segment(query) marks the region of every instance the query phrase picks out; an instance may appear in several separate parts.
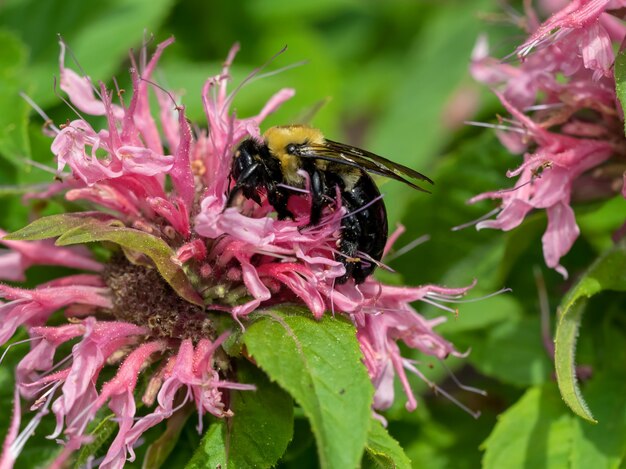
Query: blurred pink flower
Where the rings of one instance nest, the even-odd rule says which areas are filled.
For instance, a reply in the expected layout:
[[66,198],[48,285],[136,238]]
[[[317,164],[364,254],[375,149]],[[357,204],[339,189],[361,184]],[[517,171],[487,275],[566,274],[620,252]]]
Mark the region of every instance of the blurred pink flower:
[[[219,418],[233,415],[223,394],[227,389],[254,390],[253,384],[230,382],[227,368],[218,368],[216,361],[226,359],[221,346],[229,332],[218,335],[212,319],[228,313],[241,325],[256,308],[291,302],[306,305],[316,319],[328,311],[346,315],[355,323],[366,366],[377,389],[375,409],[384,409],[393,401],[392,381],[397,372],[408,397],[407,407],[414,410],[416,402],[403,370],[419,373],[410,361],[403,359],[397,342],[441,359],[458,352],[432,330],[442,319],[426,320],[408,305],[415,301],[445,301],[448,295],[456,297],[471,288],[449,289],[432,286],[411,288],[389,287],[369,278],[360,286],[351,281],[335,285],[346,269],[335,257],[345,209],[339,202],[325,210],[320,224],[309,226],[310,201],[306,195],[289,198],[289,208],[294,220],[277,220],[265,195],[259,204],[244,199],[239,206],[225,207],[233,154],[241,139],[260,136],[260,122],[294,94],[293,89],[278,90],[257,116],[240,120],[229,110],[234,96],[228,93],[229,69],[238,47],[232,49],[220,74],[208,79],[201,93],[209,129],[193,131],[175,97],[151,83],[153,72],[170,39],[158,45],[153,56],[141,70],[131,56],[132,95],[127,103],[114,104],[112,92],[65,67],[65,45],[61,43],[61,88],[78,111],[93,116],[105,116],[108,126],[97,131],[84,117],[51,129],[55,133],[52,147],[61,180],[38,196],[44,198],[63,192],[66,200],[81,201],[97,211],[76,213],[87,223],[79,228],[122,231],[127,237],[150,235],[154,245],[141,252],[126,248],[102,262],[94,260],[85,248],[61,248],[47,241],[0,241],[11,250],[0,257],[0,264],[9,280],[20,280],[30,265],[57,265],[94,272],[67,276],[29,290],[0,285],[0,296],[7,301],[0,305],[0,344],[6,343],[21,325],[30,335],[31,350],[17,365],[14,417],[3,448],[0,468],[11,467],[42,418],[51,412],[57,420],[53,437],[65,445],[52,467],[62,467],[74,451],[91,440],[86,428],[99,410],[109,406],[119,430],[99,467],[118,468],[135,458],[133,449],[144,432],[190,405],[197,409],[201,431],[202,416],[208,413]],[[31,400],[34,415],[22,432],[19,399]],[[142,374],[149,383],[140,399],[151,412],[137,417],[138,379]],[[68,323],[47,327],[49,317],[63,307]],[[151,115],[148,92],[154,92],[159,108],[157,118]],[[183,283],[191,288],[187,303],[176,294]],[[68,356],[55,361],[61,347],[73,344]],[[156,252],[162,265],[151,266],[148,254]],[[103,370],[113,377],[104,383]]]
[[623,153],[623,114],[617,103],[612,69],[614,60],[613,47],[626,39],[626,26],[606,11],[621,6],[607,0],[576,0],[567,4],[542,24],[537,24],[535,13],[528,8],[529,24],[534,28],[526,42],[516,50],[522,61],[517,66],[490,58],[486,38],[480,38],[475,48],[470,69],[475,79],[491,86],[511,117],[494,126],[503,145],[513,153],[524,153],[524,161],[517,169],[508,172],[506,176],[518,178],[513,188],[481,194],[471,199],[471,203],[486,199],[501,199],[501,204],[496,219],[477,222],[477,228],[494,228],[507,231],[517,227],[532,209],[546,209],[549,224],[542,240],[544,256],[547,265],[567,277],[567,271],[560,263],[560,259],[568,252],[579,235],[579,230],[571,204],[573,197],[601,197],[616,193],[611,182],[600,192],[594,179],[606,178],[603,166]]

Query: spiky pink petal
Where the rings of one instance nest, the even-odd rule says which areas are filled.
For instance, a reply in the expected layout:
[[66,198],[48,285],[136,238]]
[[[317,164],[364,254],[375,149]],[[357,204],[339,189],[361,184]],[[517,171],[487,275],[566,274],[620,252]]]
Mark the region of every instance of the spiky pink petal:
[[19,433],[19,429],[21,420],[21,412],[19,394],[17,386],[16,385],[14,392],[12,416],[11,419],[7,434],[3,443],[2,452],[0,459],[0,469],[12,469],[18,455],[13,451],[12,447]]

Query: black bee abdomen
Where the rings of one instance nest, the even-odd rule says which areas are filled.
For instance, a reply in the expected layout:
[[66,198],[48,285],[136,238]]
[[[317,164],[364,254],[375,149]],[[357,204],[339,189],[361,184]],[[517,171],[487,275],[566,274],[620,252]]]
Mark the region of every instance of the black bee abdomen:
[[388,234],[387,217],[385,206],[380,196],[379,190],[369,175],[363,172],[360,178],[351,190],[342,192],[342,201],[348,212],[342,221],[342,234],[339,246],[342,256],[341,260],[346,268],[346,274],[338,279],[338,283],[345,283],[349,278],[353,278],[357,284],[362,282],[376,269],[376,264],[382,257]]

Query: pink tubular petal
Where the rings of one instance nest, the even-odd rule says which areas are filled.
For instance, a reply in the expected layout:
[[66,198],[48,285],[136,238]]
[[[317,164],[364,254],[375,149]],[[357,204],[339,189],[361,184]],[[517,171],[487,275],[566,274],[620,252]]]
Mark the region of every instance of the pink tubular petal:
[[387,255],[399,238],[406,230],[405,226],[398,223],[397,227],[388,238],[383,254],[383,259]]
[[573,0],[561,10],[555,14],[545,22],[529,37],[525,43],[518,47],[517,51],[518,55],[522,57],[526,55],[535,47],[539,45],[556,30],[583,28],[596,21],[603,12],[610,0]]
[[24,260],[21,254],[17,252],[9,251],[8,252],[0,253],[0,280],[17,281],[22,281],[26,280],[25,273],[26,266],[24,264]]
[[547,209],[548,217],[548,227],[542,239],[544,255],[547,266],[553,268],[561,267],[559,272],[567,279],[567,272],[558,264],[561,257],[567,253],[579,235],[580,231],[576,223],[574,212],[570,206],[565,204],[557,204]]
[[258,218],[253,218],[247,217],[241,214],[234,208],[228,208],[222,212],[222,204],[216,199],[212,197],[207,197],[202,201],[200,214],[196,218],[195,231],[206,237],[215,239],[223,234],[227,233],[236,239],[255,245],[259,246],[270,243],[274,238],[273,230],[274,220],[268,217]]
[[18,327],[23,324],[34,326],[43,324],[52,312],[62,307],[70,304],[77,303],[106,307],[110,307],[111,303],[109,299],[101,295],[105,292],[100,288],[87,286],[57,287],[52,287],[35,290],[24,290],[0,285],[0,296],[13,301],[0,305],[0,343],[6,342],[15,332]]
[[115,211],[122,215],[139,216],[139,211],[136,205],[114,188],[108,185],[96,184],[92,186],[84,188],[71,190],[66,193],[66,199],[70,201],[83,200],[91,201],[98,205]]
[[185,244],[178,249],[176,253],[176,257],[178,261],[182,264],[193,258],[200,260],[206,259],[207,251],[204,241],[200,239],[195,240]]
[[[59,41],[61,51],[59,57],[60,79],[60,87],[69,97],[72,103],[81,111],[91,115],[105,115],[105,104],[94,96],[94,85],[89,77],[81,77],[72,70],[65,68],[65,56],[66,46],[63,40]],[[113,110],[118,118],[122,116],[123,110],[116,105]]]
[[[56,155],[58,163],[58,172],[62,171],[65,165],[69,165],[74,175],[86,184],[91,185],[101,180],[121,175],[121,171],[107,160],[99,161],[95,154],[96,150],[105,144],[87,123],[82,120],[76,120],[67,125],[55,138],[51,146],[52,153]],[[87,154],[87,147],[91,147],[91,155]]]
[[155,121],[151,114],[150,105],[148,94],[148,87],[153,85],[145,81],[150,79],[162,54],[165,49],[175,41],[173,37],[157,45],[156,49],[152,56],[150,61],[141,72],[143,79],[135,81],[133,93],[137,95],[137,103],[133,118],[134,123],[141,134],[147,147],[158,154],[163,154],[160,135]]
[[[111,444],[104,459],[100,465],[101,469],[120,469],[125,465],[127,451],[133,451],[125,443],[126,437],[132,426],[136,408],[133,392],[134,388],[129,388],[122,393],[112,396],[108,405],[118,418],[119,430],[117,436]],[[127,459],[132,462],[135,454],[131,452],[131,456]]]
[[194,200],[195,190],[195,185],[190,163],[191,141],[192,140],[190,127],[185,117],[184,108],[179,108],[179,127],[180,139],[176,149],[174,164],[170,173],[173,185],[176,192],[183,202],[187,210],[190,210]]
[[14,392],[12,417],[7,434],[3,443],[2,454],[0,457],[0,469],[12,469],[18,454],[13,454],[11,447],[18,435],[21,419],[20,398],[18,388],[16,385]]
[[124,394],[128,388],[134,388],[139,372],[146,363],[152,354],[162,351],[166,348],[166,344],[160,341],[154,341],[140,345],[127,357],[115,376],[115,377],[104,385],[98,400],[98,408],[112,396]]
[[172,167],[174,163],[174,156],[158,154],[149,149],[142,147],[137,147],[129,145],[122,145],[117,150],[117,156],[122,160],[122,164],[125,172],[147,176],[162,175],[169,171]]
[[584,65],[587,69],[594,70],[594,79],[597,80],[602,76],[611,77],[611,69],[614,59],[614,55],[611,40],[606,30],[598,23],[594,23],[585,29],[581,47]]
[[271,97],[259,114],[256,116],[239,122],[235,127],[233,138],[234,141],[238,141],[245,136],[249,135],[255,138],[260,138],[259,126],[265,118],[276,110],[286,101],[292,98],[295,94],[295,90],[286,88],[281,90]]
[[508,231],[520,225],[529,211],[532,210],[532,206],[524,201],[517,199],[513,199],[508,205],[504,207],[495,220],[488,220],[479,222],[475,227],[479,230],[485,228],[500,229],[504,231]]
[[188,212],[183,200],[177,197],[174,203],[159,197],[151,197],[147,199],[147,201],[151,208],[158,214],[167,220],[174,229],[186,239],[190,236],[190,224]]
[[[101,271],[103,267],[102,264],[91,259],[89,252],[84,247],[74,248],[68,248],[55,246],[52,241],[16,241],[2,240],[1,238],[7,233],[0,229],[0,243],[5,245],[17,253],[13,253],[19,256],[19,270],[12,272],[19,277],[23,277],[23,271],[32,265],[55,265],[95,271]],[[3,270],[0,264],[0,275],[7,274],[11,272]]]

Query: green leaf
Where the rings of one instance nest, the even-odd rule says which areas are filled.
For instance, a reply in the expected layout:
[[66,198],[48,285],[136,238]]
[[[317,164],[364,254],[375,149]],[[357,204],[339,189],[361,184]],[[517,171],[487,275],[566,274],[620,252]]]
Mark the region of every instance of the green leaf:
[[362,362],[362,356],[355,334],[354,326],[343,320],[326,316],[319,322],[310,317],[310,312],[295,308],[304,315],[291,314],[274,310],[260,315],[243,336],[244,342],[254,360],[269,376],[290,393],[301,407],[309,420],[316,439],[321,467],[356,467],[360,461],[366,442],[370,419],[373,389],[366,370]]
[[492,328],[485,337],[469,336],[475,340],[464,345],[473,347],[468,359],[480,372],[510,384],[521,386],[540,384],[550,379],[553,367],[541,340],[541,329],[539,317],[513,319],[502,323]]
[[404,468],[411,468],[411,462],[398,442],[392,437],[378,420],[372,420],[368,434],[365,450],[368,457],[369,467],[385,469]]
[[597,423],[583,398],[577,383],[576,375],[575,354],[576,344],[581,318],[585,308],[587,299],[604,290],[626,291],[626,243],[621,242],[594,263],[565,296],[559,308],[559,317],[555,337],[555,365],[558,385],[564,401],[579,416],[593,423]]
[[85,224],[96,223],[100,220],[105,220],[111,217],[99,212],[85,212],[83,213],[66,213],[39,218],[28,225],[16,231],[5,236],[4,239],[10,240],[27,241],[46,239],[59,236],[70,230]]
[[585,392],[590,404],[594,409],[595,414],[599,421],[598,425],[590,425],[585,421],[576,418],[574,425],[571,464],[571,469],[601,468],[619,468],[626,452],[626,377],[622,369],[617,373],[612,372],[595,374],[586,387]]
[[0,116],[0,153],[9,159],[12,163],[17,165],[26,157],[30,156],[30,149],[28,137],[28,115],[31,109],[24,99],[20,96],[18,92],[28,90],[30,78],[24,68],[27,56],[26,46],[17,37],[8,31],[0,30],[0,107],[1,111]]
[[222,467],[232,469],[254,467],[266,468],[274,466],[285,450],[293,434],[293,401],[281,388],[271,383],[263,373],[249,364],[240,361],[238,369],[238,382],[254,383],[257,387],[257,391],[231,391],[233,417],[227,421],[224,420],[211,425],[204,436],[198,448],[185,469],[198,469]]
[[228,467],[235,468],[258,467],[273,467],[284,453],[293,435],[293,401],[289,395],[277,385],[270,382],[266,376],[257,368],[246,362],[240,362],[237,368],[237,381],[241,383],[250,383],[256,386],[256,391],[231,391],[231,407],[235,414],[229,421]]
[[575,351],[581,318],[587,303],[586,299],[582,299],[566,311],[568,316],[562,315],[558,324],[555,339],[555,365],[557,380],[562,397],[566,404],[578,415],[592,423],[597,423],[584,399],[577,383],[575,357]]
[[211,425],[205,434],[198,448],[189,462],[185,467],[185,469],[227,468],[225,431],[225,421],[220,421]]
[[501,415],[491,434],[481,447],[486,450],[483,460],[483,469],[522,469],[539,467],[548,468],[562,468],[569,467],[572,448],[573,417],[565,411],[554,383],[545,383],[544,385],[528,389],[522,398]]
[[585,207],[577,208],[576,218],[576,222],[579,226],[581,233],[581,237],[588,241],[598,253],[602,253],[612,248],[614,244],[613,235],[623,224],[626,217],[626,199],[620,194],[610,199],[590,204]]
[[[621,104],[623,109],[626,109],[626,50],[622,49],[617,55],[614,65],[614,69],[616,88],[616,94]],[[625,132],[626,130],[626,121],[625,123]]]

